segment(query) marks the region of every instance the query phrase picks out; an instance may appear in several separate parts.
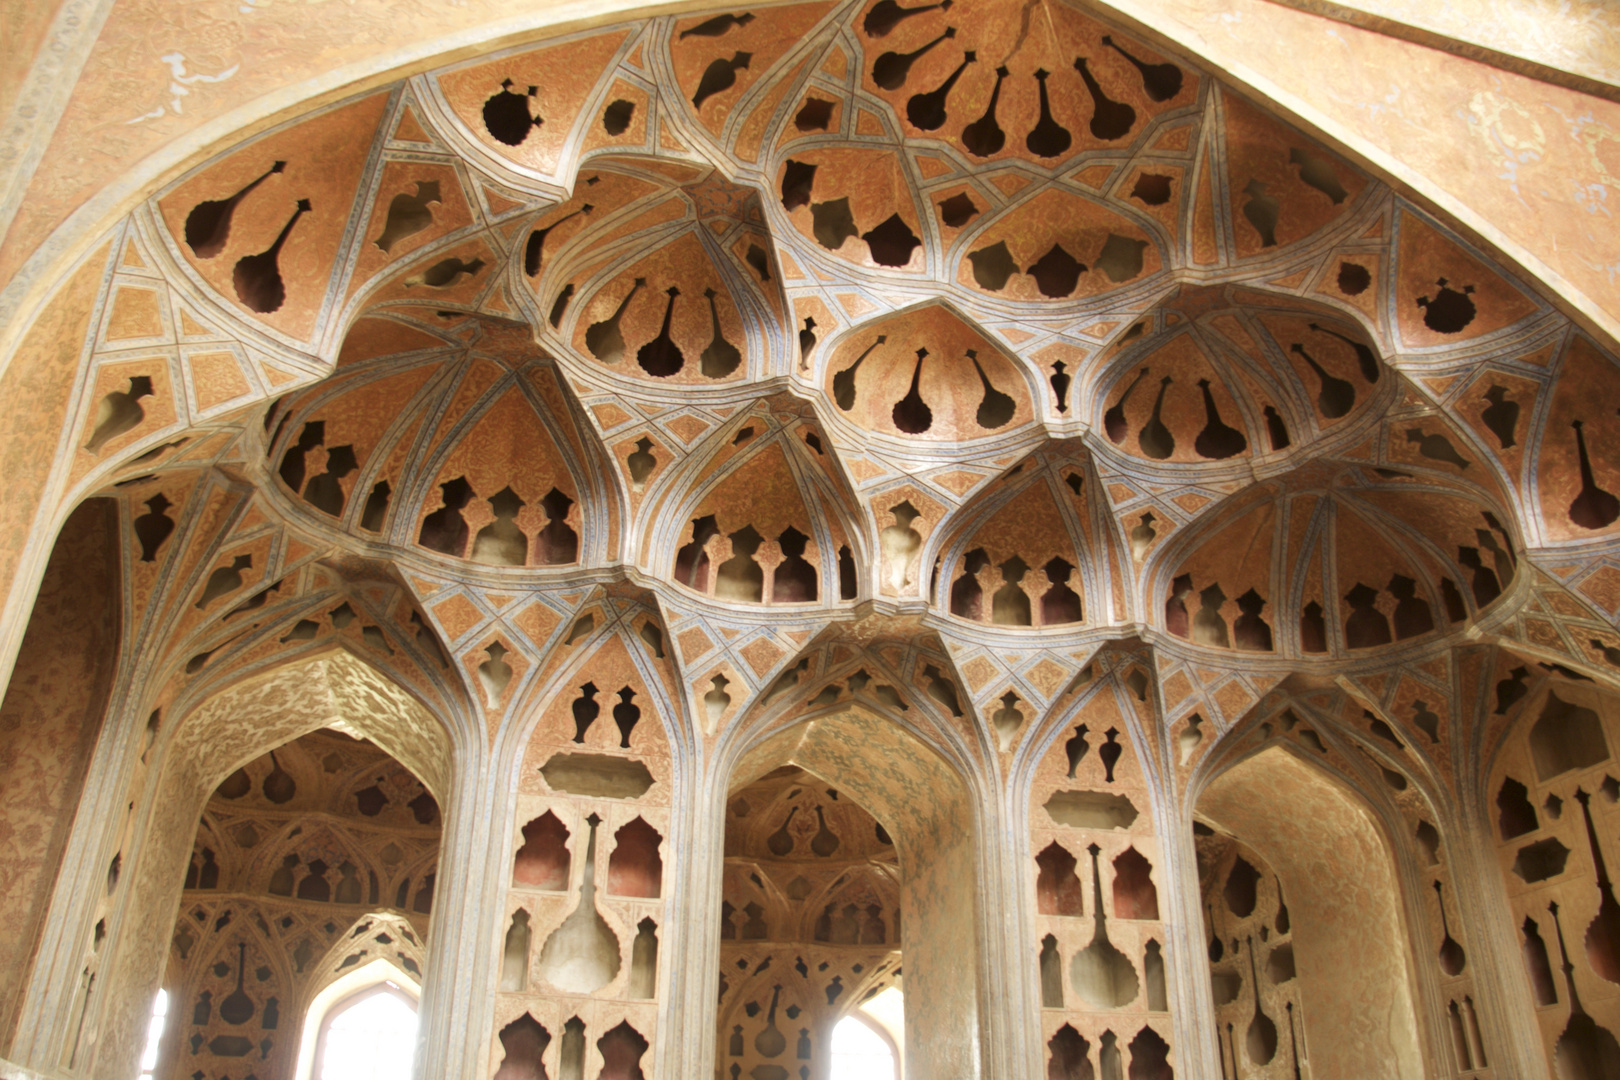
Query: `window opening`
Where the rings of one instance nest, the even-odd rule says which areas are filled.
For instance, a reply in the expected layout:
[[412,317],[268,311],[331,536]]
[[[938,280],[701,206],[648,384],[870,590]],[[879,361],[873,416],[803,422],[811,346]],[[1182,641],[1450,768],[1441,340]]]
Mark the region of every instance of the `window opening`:
[[832,1031],[832,1064],[830,1080],[897,1080],[898,1075],[894,1053],[889,1043],[872,1026],[852,1014],[839,1021]]
[[418,1016],[414,1005],[390,984],[353,999],[327,1016],[316,1080],[411,1080]]
[[161,1040],[165,1025],[169,1004],[169,997],[166,990],[159,989],[155,997],[149,1022],[146,1041],[139,1065],[140,1069],[137,1080],[151,1080],[156,1069]]

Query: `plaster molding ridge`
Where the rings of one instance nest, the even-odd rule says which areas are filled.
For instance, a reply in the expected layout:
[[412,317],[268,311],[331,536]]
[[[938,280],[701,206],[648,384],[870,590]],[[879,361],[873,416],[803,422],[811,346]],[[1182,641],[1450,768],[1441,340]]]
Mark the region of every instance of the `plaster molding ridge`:
[[1568,89],[1612,101],[1620,102],[1620,82],[1597,78],[1535,60],[1526,55],[1506,52],[1418,25],[1371,12],[1352,4],[1338,3],[1333,0],[1266,0],[1270,3],[1409,42]]
[[84,67],[116,0],[64,0],[29,70],[12,109],[0,129],[0,243],[8,234],[24,195],[66,109]]

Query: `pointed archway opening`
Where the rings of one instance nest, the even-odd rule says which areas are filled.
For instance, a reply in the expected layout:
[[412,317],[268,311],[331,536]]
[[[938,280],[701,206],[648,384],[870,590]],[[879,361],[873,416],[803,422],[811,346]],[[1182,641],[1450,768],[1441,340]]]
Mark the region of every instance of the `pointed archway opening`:
[[[173,1020],[190,1066],[225,1071],[246,1055],[306,1080],[343,1075],[408,1080],[415,1043],[415,995],[399,988],[422,977],[443,826],[437,801],[417,776],[376,744],[338,727],[313,730],[268,751],[228,773],[209,798],[201,814],[171,940]],[[350,974],[375,970],[380,962],[388,971],[356,986]],[[327,991],[335,985],[348,997],[335,1001]]]
[[1297,1069],[1316,1078],[1376,1075],[1413,1080],[1427,1074],[1415,1009],[1412,962],[1399,881],[1390,848],[1365,802],[1282,746],[1273,746],[1223,771],[1200,793],[1195,812],[1206,942],[1222,1053],[1244,1075]]
[[[845,1024],[855,1022],[867,1029],[856,1042],[874,1050],[868,1033],[889,1047],[891,1077],[978,1076],[978,955],[967,943],[977,941],[975,821],[961,775],[916,736],[891,720],[858,707],[789,727],[745,752],[736,768],[727,807],[724,878],[719,957],[721,991],[717,1045],[718,1073],[800,1080],[835,1080],[855,1065]],[[876,1053],[860,1055],[866,1069],[882,1068]]]
[[771,771],[733,794],[727,808],[720,961],[722,987],[718,1055],[725,1072],[735,1065],[743,1073],[796,1075],[805,1067],[813,1077],[865,1076],[875,1065],[871,1050],[881,1044],[890,1058],[885,1080],[898,1080],[899,1041],[863,1011],[864,1004],[902,988],[899,854],[887,829],[849,794],[790,763]]

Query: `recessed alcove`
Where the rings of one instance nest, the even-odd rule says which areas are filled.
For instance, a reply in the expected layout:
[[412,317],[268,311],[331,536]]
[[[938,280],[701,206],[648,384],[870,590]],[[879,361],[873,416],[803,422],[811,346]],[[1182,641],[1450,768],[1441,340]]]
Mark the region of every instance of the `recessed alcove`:
[[1199,818],[1215,828],[1197,838],[1206,910],[1204,930],[1224,1061],[1235,1055],[1245,1076],[1266,1068],[1290,1071],[1298,1059],[1314,1078],[1366,1076],[1369,1069],[1386,1076],[1412,1078],[1428,1075],[1412,989],[1414,967],[1399,881],[1388,842],[1369,807],[1346,787],[1284,746],[1272,746],[1221,771],[1204,786],[1196,802]]
[[[972,879],[972,820],[956,772],[938,754],[888,720],[858,707],[792,726],[748,750],[734,769],[726,834],[726,918],[734,930],[721,929],[722,999],[716,1052],[723,1071],[729,1063],[821,1067],[832,1052],[832,1028],[843,1018],[889,988],[904,991],[903,1038],[894,1033],[908,1076],[924,1076],[971,1051],[979,1011],[976,980],[965,976],[962,942],[973,941],[978,917]],[[876,753],[852,759],[842,748],[853,742]],[[759,966],[765,956],[773,957],[763,975]]]

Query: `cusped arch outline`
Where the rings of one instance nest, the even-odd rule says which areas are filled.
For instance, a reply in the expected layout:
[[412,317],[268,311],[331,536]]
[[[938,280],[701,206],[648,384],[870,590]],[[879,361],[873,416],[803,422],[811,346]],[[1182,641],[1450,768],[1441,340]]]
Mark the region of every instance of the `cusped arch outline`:
[[[853,491],[810,405],[785,397],[742,412],[718,427],[663,480],[664,486],[647,516],[638,559],[648,571],[695,594],[755,603],[815,603],[825,608],[864,596],[874,545],[865,534],[864,516],[856,512]],[[728,584],[720,585],[724,565],[735,557],[745,560],[724,573]],[[771,562],[771,580],[767,584],[761,562]]]

